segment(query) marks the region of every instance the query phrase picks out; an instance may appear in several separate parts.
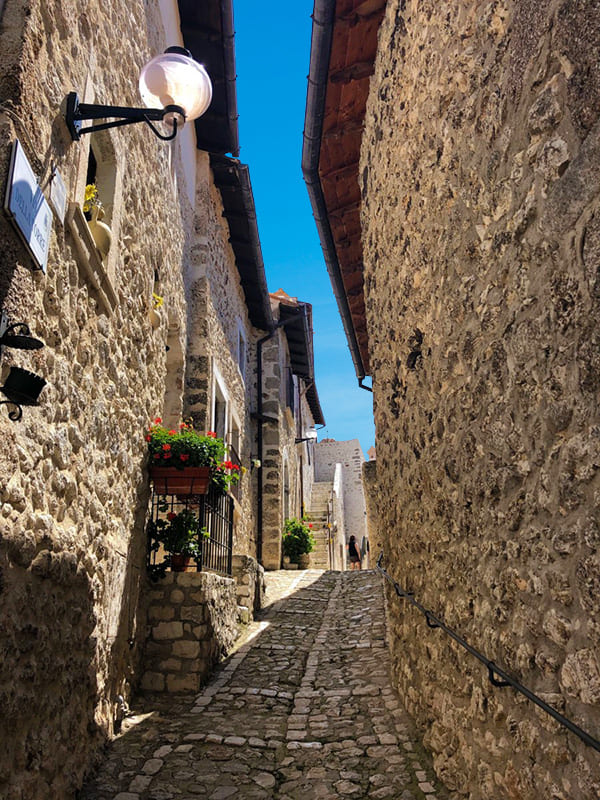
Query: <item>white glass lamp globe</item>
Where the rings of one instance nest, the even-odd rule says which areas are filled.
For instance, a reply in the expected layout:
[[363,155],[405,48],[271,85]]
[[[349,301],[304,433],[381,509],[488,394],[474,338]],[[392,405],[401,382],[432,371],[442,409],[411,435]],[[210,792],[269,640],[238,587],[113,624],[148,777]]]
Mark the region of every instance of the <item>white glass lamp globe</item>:
[[[140,95],[147,108],[163,108],[169,105],[176,105],[184,109],[186,121],[194,120],[207,111],[212,99],[212,84],[205,69],[181,48],[169,48],[166,52],[155,57],[144,66],[140,74],[139,85]],[[183,125],[184,120],[177,118],[178,126]],[[169,114],[164,120],[170,123]]]

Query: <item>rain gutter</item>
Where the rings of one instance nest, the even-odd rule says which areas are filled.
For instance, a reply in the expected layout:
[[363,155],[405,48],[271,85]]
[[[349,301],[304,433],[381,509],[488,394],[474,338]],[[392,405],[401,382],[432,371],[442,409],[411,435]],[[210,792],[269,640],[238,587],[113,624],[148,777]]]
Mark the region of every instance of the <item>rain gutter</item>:
[[328,82],[328,75],[335,20],[336,0],[315,0],[314,5],[310,63],[305,121],[303,137],[302,169],[325,260],[359,384],[363,389],[362,380],[367,377],[354,327],[332,232],[330,226],[327,207],[318,171]]

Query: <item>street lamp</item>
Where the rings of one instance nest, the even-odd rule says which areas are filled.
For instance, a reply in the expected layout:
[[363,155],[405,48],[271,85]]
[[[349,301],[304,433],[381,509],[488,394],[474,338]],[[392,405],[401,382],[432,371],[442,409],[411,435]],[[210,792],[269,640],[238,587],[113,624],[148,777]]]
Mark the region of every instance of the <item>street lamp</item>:
[[[169,47],[164,53],[154,58],[143,67],[139,81],[139,90],[146,108],[138,108],[80,103],[77,93],[71,92],[67,97],[65,119],[73,141],[79,140],[83,134],[140,122],[147,123],[157,137],[165,141],[174,139],[179,128],[187,121],[195,120],[207,111],[212,99],[212,84],[204,67],[195,61],[187,49],[180,47]],[[153,125],[153,121],[162,121],[173,130],[169,135],[164,135]],[[112,119],[114,121],[82,127],[82,121]]]
[[308,430],[305,437],[301,438],[296,438],[295,441],[296,444],[304,442],[316,442],[318,436],[317,432],[314,428]]

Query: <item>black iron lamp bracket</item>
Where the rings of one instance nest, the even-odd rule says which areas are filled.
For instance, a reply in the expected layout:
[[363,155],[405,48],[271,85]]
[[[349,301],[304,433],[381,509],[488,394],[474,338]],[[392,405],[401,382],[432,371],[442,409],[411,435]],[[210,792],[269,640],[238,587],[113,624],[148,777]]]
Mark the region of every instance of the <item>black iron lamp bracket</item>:
[[13,401],[9,400],[0,401],[0,405],[12,406],[12,410],[8,410],[8,416],[10,420],[15,422],[20,420],[23,413],[21,405]]
[[41,349],[45,345],[42,341],[31,336],[29,326],[23,322],[8,324],[8,320],[5,312],[2,312],[0,320],[0,354],[2,347],[8,347],[16,349],[29,350]]
[[[166,141],[171,141],[176,137],[178,129],[177,120],[177,114],[185,121],[185,113],[182,107],[175,105],[167,105],[163,109],[137,108],[81,103],[76,92],[70,92],[67,97],[65,120],[73,141],[78,141],[83,134],[90,133],[140,122],[145,122],[159,139]],[[151,123],[163,120],[167,114],[173,114],[173,132],[168,135],[164,135]],[[112,121],[86,127],[82,127],[83,121],[98,120],[101,119],[112,119]]]
[[[9,399],[0,401],[0,405],[5,405],[9,408],[8,416],[11,421],[19,421],[23,414],[22,405],[36,405],[40,393],[46,382],[44,379],[26,370],[16,367],[11,367],[4,386],[0,386],[0,391]],[[0,314],[0,356],[3,347],[25,350],[32,350],[39,349],[45,346],[42,341],[31,336],[29,326],[22,322],[9,324],[7,313],[3,310]]]

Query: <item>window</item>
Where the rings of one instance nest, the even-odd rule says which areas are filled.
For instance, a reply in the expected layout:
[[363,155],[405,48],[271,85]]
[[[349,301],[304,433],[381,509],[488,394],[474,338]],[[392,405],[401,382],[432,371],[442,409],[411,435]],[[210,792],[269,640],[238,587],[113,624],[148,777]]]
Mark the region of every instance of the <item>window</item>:
[[227,441],[228,427],[228,400],[222,379],[218,370],[213,363],[213,386],[212,409],[211,419],[212,421],[211,428],[221,438]]
[[287,372],[286,391],[286,404],[290,409],[293,415],[295,410],[295,385],[294,376],[291,368],[288,368]]

